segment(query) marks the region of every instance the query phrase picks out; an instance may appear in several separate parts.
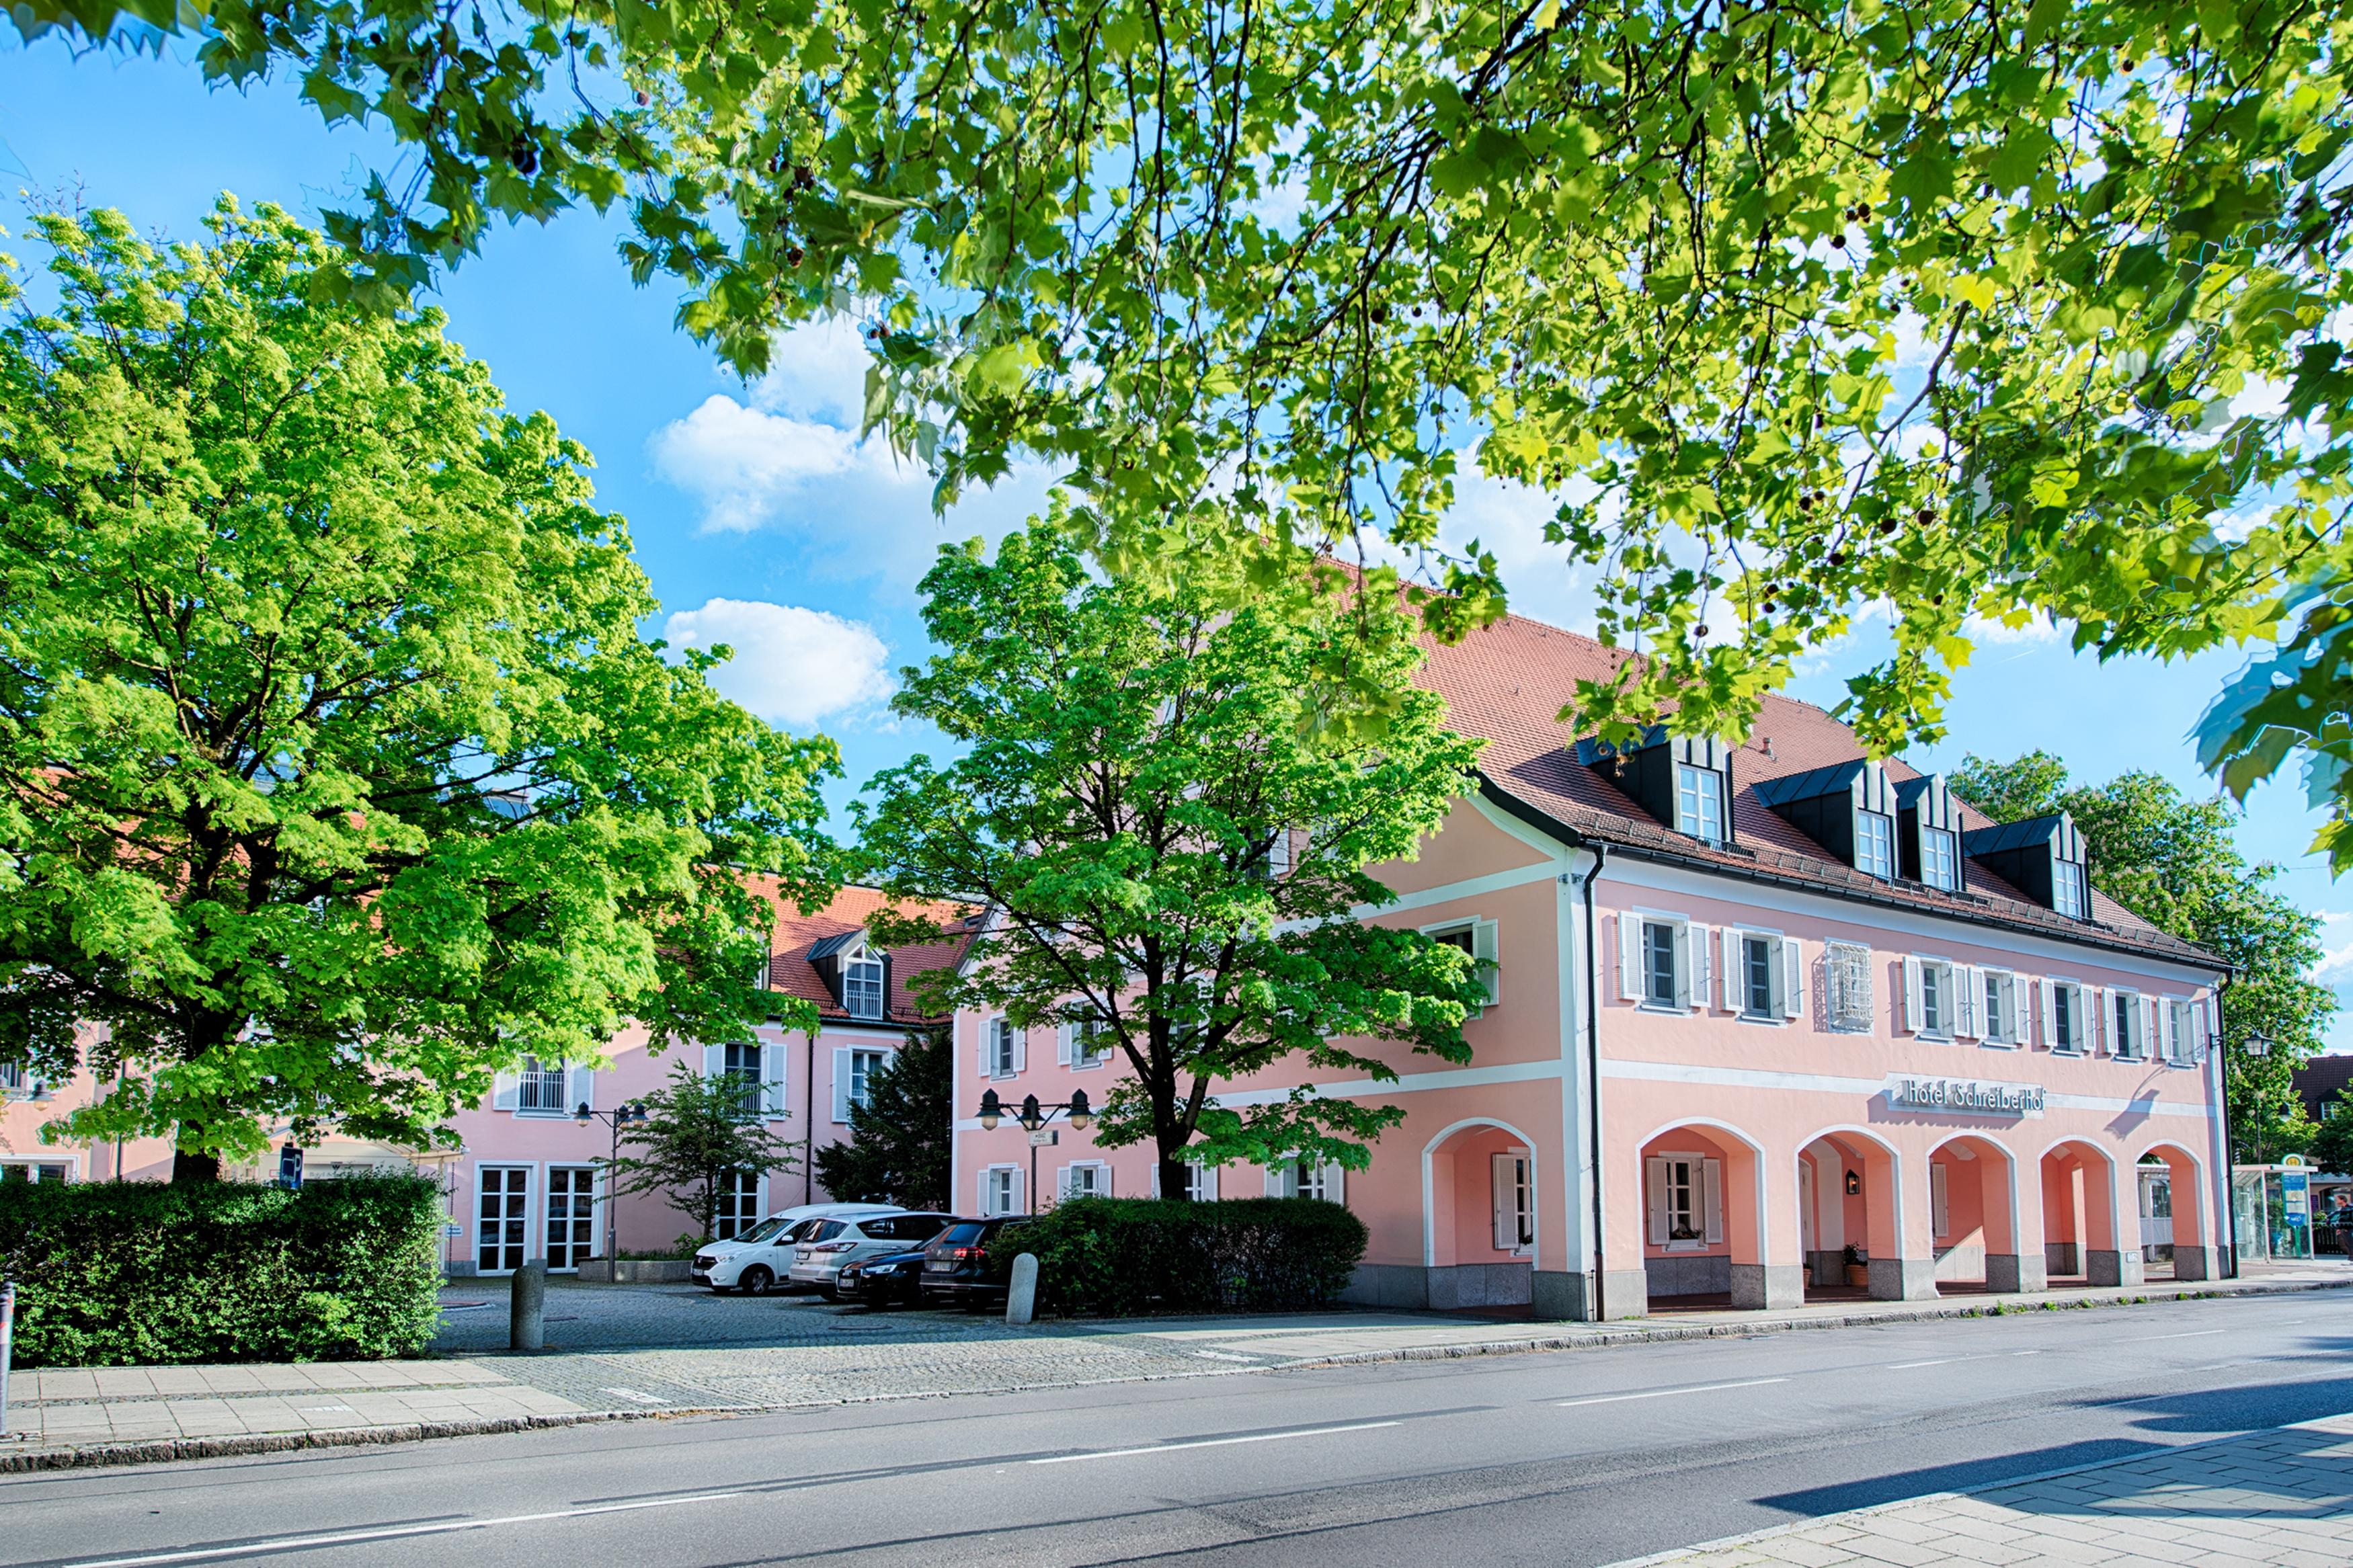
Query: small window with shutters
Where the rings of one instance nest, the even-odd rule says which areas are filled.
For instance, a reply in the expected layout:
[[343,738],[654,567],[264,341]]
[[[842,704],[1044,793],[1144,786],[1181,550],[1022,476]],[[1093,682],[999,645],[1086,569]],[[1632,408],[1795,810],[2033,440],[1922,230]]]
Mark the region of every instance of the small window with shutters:
[[1959,971],[1949,962],[1935,958],[1907,957],[1905,962],[1906,1029],[1926,1040],[1952,1040],[1968,1031],[1963,1017],[1973,999],[1964,997]]
[[999,1016],[984,1020],[981,1047],[981,1068],[984,1078],[1001,1079],[1016,1076],[1023,1068],[1024,1043],[1022,1032],[1008,1019]]
[[1649,1008],[1681,1011],[1709,1006],[1708,954],[1712,938],[1707,928],[1694,926],[1679,916],[1630,910],[1616,916],[1620,944],[1619,963],[1621,997]]
[[1489,1008],[1500,1004],[1499,927],[1495,921],[1473,918],[1453,921],[1422,928],[1422,934],[1463,952],[1472,960],[1474,976],[1485,990]]
[[2141,1060],[2147,1058],[2146,1010],[2138,992],[2121,988],[2112,988],[2106,992],[2106,1007],[2103,1023],[2111,1055],[2120,1060]]
[[1723,1242],[1721,1162],[1696,1152],[1662,1152],[1644,1160],[1648,1241],[1654,1247],[1669,1251],[1697,1251]]
[[2197,1008],[2191,1001],[2181,998],[2167,998],[2163,1000],[2163,1018],[2162,1059],[2171,1066],[2191,1066],[2199,1059],[2200,1044],[2197,1024]]
[[1978,971],[1975,987],[1978,1005],[1978,1026],[1979,1041],[1989,1047],[2015,1047],[2022,1042],[2018,1007],[2018,987],[2016,976],[2009,972],[1987,969]]
[[1799,943],[1776,931],[1727,927],[1722,929],[1720,961],[1717,966],[1721,1009],[1750,1021],[1778,1023],[1802,1016],[1802,980]]

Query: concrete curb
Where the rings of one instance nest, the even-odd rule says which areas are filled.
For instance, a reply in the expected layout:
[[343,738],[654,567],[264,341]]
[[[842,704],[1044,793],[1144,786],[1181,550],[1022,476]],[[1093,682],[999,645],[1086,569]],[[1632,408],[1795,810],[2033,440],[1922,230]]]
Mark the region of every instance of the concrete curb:
[[[12,1451],[0,1443],[0,1475],[215,1458],[540,1430],[601,1423],[692,1416],[741,1416],[839,1408],[853,1405],[1039,1392],[1352,1365],[1587,1349],[1947,1319],[2015,1315],[2045,1308],[1969,1301],[1810,1319],[1629,1328],[1439,1346],[1412,1346],[1226,1366],[1060,1381],[995,1389],[918,1390],[759,1405],[686,1405],[322,1429],[291,1433],[233,1435]],[[2168,1301],[2353,1289],[2353,1282],[2307,1281],[2213,1289],[2190,1288],[2080,1298],[2054,1305],[2060,1310]],[[2031,1475],[1991,1484],[2005,1487],[2043,1478]]]
[[1753,1321],[1651,1326],[1610,1331],[1587,1331],[1452,1345],[1416,1346],[1305,1357],[1272,1363],[1285,1370],[1398,1361],[1435,1360],[1758,1335],[1765,1333],[1841,1329],[1943,1320],[2018,1315],[2184,1300],[2225,1299],[2353,1289],[2353,1282],[2304,1281],[2221,1289],[2119,1289],[2112,1294],[2053,1300],[2025,1296],[1975,1301],[1920,1304],[1916,1307],[1802,1319],[1760,1318]]
[[1947,1489],[1823,1515],[1605,1564],[1600,1568],[1659,1568],[1802,1532],[1836,1521],[1867,1518],[1921,1505],[1948,1501],[2239,1442],[2272,1432],[2321,1428],[2326,1422],[2353,1419],[2353,1411],[2337,1415],[2309,1419],[2178,1445],[2159,1445],[2135,1454],[2019,1475],[1973,1487]]

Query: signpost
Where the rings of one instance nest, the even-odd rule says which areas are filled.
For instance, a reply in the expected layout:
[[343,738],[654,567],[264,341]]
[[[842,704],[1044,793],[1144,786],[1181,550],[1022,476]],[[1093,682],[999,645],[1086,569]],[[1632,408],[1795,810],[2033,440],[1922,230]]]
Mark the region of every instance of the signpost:
[[302,1184],[303,1151],[290,1140],[280,1148],[279,1168],[279,1184],[289,1191],[299,1192]]

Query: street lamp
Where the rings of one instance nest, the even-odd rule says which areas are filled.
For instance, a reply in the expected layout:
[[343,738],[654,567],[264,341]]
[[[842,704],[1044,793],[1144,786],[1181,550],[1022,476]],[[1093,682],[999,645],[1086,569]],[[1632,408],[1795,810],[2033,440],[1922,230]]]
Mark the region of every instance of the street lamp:
[[2251,1033],[2242,1044],[2245,1054],[2252,1058],[2261,1058],[2268,1057],[2271,1053],[2274,1042],[2268,1037],[2259,1033]]
[[611,1128],[611,1146],[603,1185],[607,1221],[604,1253],[612,1282],[618,1283],[617,1247],[617,1204],[612,1189],[612,1174],[617,1163],[618,1135],[623,1126],[639,1124],[648,1120],[649,1112],[641,1101],[630,1100],[608,1111],[596,1111],[586,1100],[577,1105],[574,1113],[575,1123],[584,1128],[599,1120],[607,1121]]
[[[1035,1135],[1057,1116],[1065,1114],[1075,1131],[1086,1131],[1093,1118],[1090,1100],[1083,1089],[1077,1089],[1067,1102],[1042,1104],[1034,1094],[1026,1096],[1014,1118],[1029,1132]],[[985,1131],[995,1131],[1008,1112],[994,1089],[985,1090],[979,1109],[978,1121]],[[1034,1135],[1030,1143],[1029,1213],[1037,1213],[1037,1143]]]

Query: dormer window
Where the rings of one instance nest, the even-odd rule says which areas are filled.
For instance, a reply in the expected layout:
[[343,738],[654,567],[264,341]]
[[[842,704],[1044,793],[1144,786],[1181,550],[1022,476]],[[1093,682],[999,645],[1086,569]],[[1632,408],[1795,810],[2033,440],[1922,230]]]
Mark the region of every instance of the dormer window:
[[1952,831],[1937,828],[1922,828],[1920,832],[1920,880],[1929,886],[1949,891],[1959,889],[1957,837]]
[[2069,920],[2089,921],[2092,917],[2085,842],[2067,813],[2063,812],[1970,831],[1962,836],[1962,849],[1970,858],[2031,900]]
[[884,1016],[884,969],[881,960],[870,952],[863,951],[845,960],[843,967],[843,995],[845,1010],[855,1018],[879,1019]]
[[2085,886],[2085,868],[2080,864],[2061,862],[2054,866],[2052,879],[2052,907],[2055,912],[2074,919],[2088,919],[2089,900]]
[[1677,764],[1676,830],[1714,847],[1724,841],[1723,775],[1716,770],[1686,763]]
[[1894,839],[1893,820],[1883,812],[1857,811],[1854,867],[1865,874],[1883,880],[1893,879],[1894,873]]

